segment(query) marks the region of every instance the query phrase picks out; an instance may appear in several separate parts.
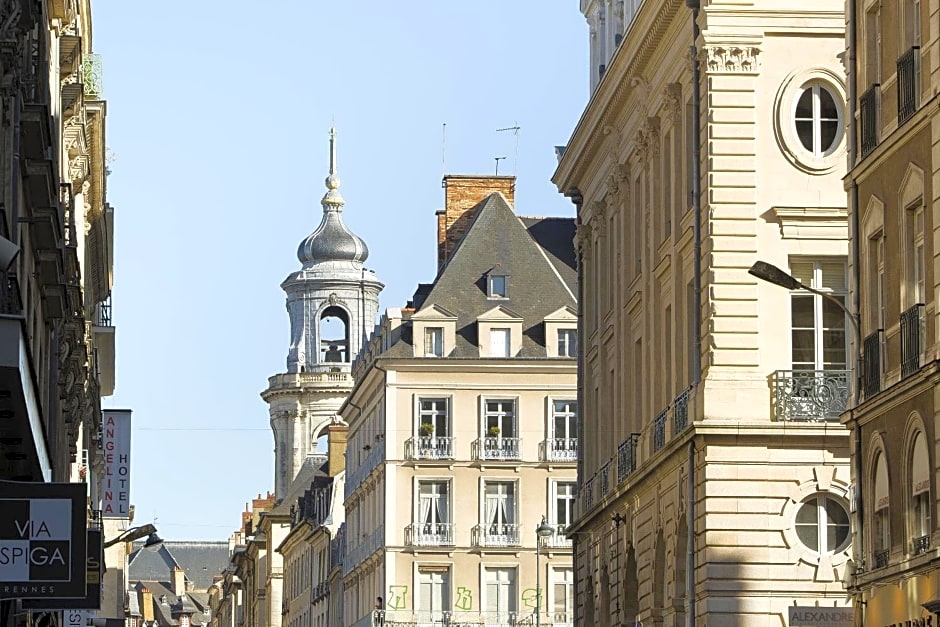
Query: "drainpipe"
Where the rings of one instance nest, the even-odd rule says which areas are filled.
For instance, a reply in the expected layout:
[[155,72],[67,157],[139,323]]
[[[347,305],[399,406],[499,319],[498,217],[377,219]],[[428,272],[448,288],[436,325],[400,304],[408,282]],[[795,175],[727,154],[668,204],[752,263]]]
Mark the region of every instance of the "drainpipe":
[[[690,49],[692,60],[692,118],[693,154],[691,173],[692,182],[693,234],[693,289],[692,386],[698,391],[701,375],[701,326],[702,322],[701,307],[701,155],[701,101],[700,72],[697,45],[700,34],[698,23],[700,0],[686,0],[686,4],[692,11],[692,42]],[[695,448],[694,434],[688,445],[688,487],[686,511],[688,530],[686,577],[686,626],[694,627],[696,618],[695,569],[696,565],[695,542]]]
[[[581,485],[584,476],[583,461],[584,442],[583,413],[584,402],[583,383],[584,361],[584,337],[583,302],[584,266],[581,246],[578,246],[577,255],[577,371],[576,398],[580,418],[577,422],[578,447],[577,452],[577,485]],[[578,231],[582,229],[581,210],[583,203],[583,196],[580,190],[575,187],[565,192],[565,196],[569,198],[575,206],[576,212],[576,223]],[[578,554],[579,534],[572,534],[572,550],[573,570],[577,574],[579,561]],[[581,622],[578,602],[573,602],[574,624],[578,626]]]
[[[860,329],[860,294],[858,278],[860,274],[860,223],[858,213],[858,186],[851,172],[857,161],[858,138],[856,114],[857,104],[857,78],[856,55],[857,44],[856,27],[856,0],[847,0],[847,46],[846,55],[848,115],[852,131],[848,136],[848,195],[850,222],[850,241],[853,269],[852,277],[854,280],[852,305],[856,321],[855,329]],[[863,491],[860,486],[862,474],[862,433],[855,412],[861,398],[861,338],[858,332],[854,349],[855,364],[854,381],[854,407],[850,413],[854,439],[855,511],[856,532],[855,557],[856,570],[864,563],[864,518]],[[853,598],[857,611],[862,612],[855,624],[864,625],[864,616],[865,604],[860,602],[860,596],[856,594]],[[855,573],[850,573],[855,585]]]

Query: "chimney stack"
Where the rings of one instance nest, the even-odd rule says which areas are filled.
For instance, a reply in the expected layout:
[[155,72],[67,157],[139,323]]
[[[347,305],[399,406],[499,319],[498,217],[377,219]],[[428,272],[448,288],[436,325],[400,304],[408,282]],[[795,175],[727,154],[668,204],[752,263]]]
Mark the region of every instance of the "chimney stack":
[[153,596],[151,591],[144,586],[141,590],[142,607],[140,608],[141,612],[142,620],[148,623],[154,621],[153,602]]
[[172,570],[172,578],[173,594],[178,597],[186,593],[185,584],[185,572],[179,566],[175,566]]
[[328,466],[328,473],[330,477],[334,477],[345,469],[345,456],[347,448],[348,434],[348,425],[333,423],[327,427],[327,444]]
[[496,192],[502,193],[510,207],[514,207],[515,176],[455,175],[446,175],[443,180],[443,186],[445,190],[445,209],[437,212],[438,224],[438,270],[448,261],[454,249],[475,216],[479,204],[489,195]]

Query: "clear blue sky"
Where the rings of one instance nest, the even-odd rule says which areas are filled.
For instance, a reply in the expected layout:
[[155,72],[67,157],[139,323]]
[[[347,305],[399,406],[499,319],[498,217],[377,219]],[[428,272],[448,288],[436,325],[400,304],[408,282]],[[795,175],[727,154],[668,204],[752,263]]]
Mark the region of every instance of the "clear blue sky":
[[284,370],[290,332],[280,282],[299,267],[296,245],[319,224],[328,160],[328,131],[335,119],[346,223],[371,247],[367,263],[385,284],[381,308],[404,305],[418,282],[434,279],[437,209],[442,208],[442,123],[446,123],[446,173],[493,173],[495,156],[505,156],[499,172],[514,173],[514,134],[495,130],[519,124],[516,208],[523,215],[574,215],[571,203],[556,193],[549,180],[556,164],[553,145],[566,143],[587,100],[587,30],[576,0],[428,0],[407,2],[162,0],[156,4],[119,0],[94,0],[94,49],[104,57],[104,95],[108,102],[107,144],[113,155],[107,195],[115,210],[114,322],[117,328],[117,391],[104,405],[134,409],[131,494],[139,524],[154,520],[166,539],[225,539],[238,525],[246,500],[273,488],[273,443],[266,404],[259,398],[269,376]]

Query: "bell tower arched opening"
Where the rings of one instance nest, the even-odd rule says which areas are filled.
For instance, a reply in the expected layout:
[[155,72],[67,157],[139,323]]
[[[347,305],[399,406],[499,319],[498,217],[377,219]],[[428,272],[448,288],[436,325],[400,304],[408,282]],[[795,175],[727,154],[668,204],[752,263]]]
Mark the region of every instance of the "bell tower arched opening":
[[346,363],[350,362],[349,353],[349,331],[350,323],[348,314],[343,308],[334,305],[328,307],[321,313],[319,323],[320,363]]

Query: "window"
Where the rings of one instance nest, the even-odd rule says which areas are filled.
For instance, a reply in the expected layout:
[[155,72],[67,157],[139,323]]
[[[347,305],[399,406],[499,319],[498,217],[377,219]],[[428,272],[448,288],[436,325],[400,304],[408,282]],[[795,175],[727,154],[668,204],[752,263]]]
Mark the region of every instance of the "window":
[[842,550],[847,546],[849,539],[849,516],[847,510],[836,500],[827,494],[817,494],[803,503],[797,511],[795,523],[797,536],[804,545],[810,549],[821,554],[832,553]]
[[573,599],[574,595],[573,580],[573,568],[553,568],[551,572],[552,592],[551,604],[554,624],[573,624]]
[[575,496],[576,486],[575,482],[557,482],[553,484],[553,498],[554,504],[553,508],[554,518],[553,523],[557,526],[556,533],[563,533],[564,529],[573,522],[573,507]]
[[417,521],[422,535],[437,536],[446,535],[449,529],[450,519],[449,496],[449,487],[447,481],[420,481],[418,487],[418,502]]
[[488,277],[488,297],[493,298],[508,298],[508,276],[504,275],[496,275],[490,274]]
[[444,329],[441,327],[429,327],[425,329],[424,339],[425,341],[425,357],[443,357],[443,334]]
[[487,400],[485,403],[485,413],[484,417],[485,437],[498,438],[514,438],[516,433],[515,426],[515,400]]
[[510,357],[510,328],[494,328],[490,330],[490,346],[489,357]]
[[869,85],[881,82],[882,33],[881,32],[881,15],[880,2],[876,2],[872,8],[866,13],[865,27],[866,55],[866,73]]
[[420,436],[427,437],[449,437],[448,402],[447,398],[435,398],[433,399],[419,399],[419,418],[418,431]]
[[486,611],[496,622],[490,624],[508,625],[512,619],[510,615],[516,613],[516,570],[512,568],[485,568],[485,575]]
[[[824,370],[845,370],[847,363],[847,350],[846,317],[844,311],[826,297],[802,291],[793,291],[791,295],[791,315],[792,369],[805,371]],[[841,260],[822,261],[792,261],[791,274],[807,286],[830,294],[844,303],[847,295],[845,262]]]
[[902,10],[902,41],[907,49],[920,45],[920,31],[921,27],[920,8],[920,0],[902,0],[901,4]]
[[507,536],[507,543],[516,544],[510,541],[512,537],[517,537],[515,493],[515,483],[504,481],[485,482],[484,491],[484,501],[483,524],[487,536]]
[[883,454],[879,453],[876,458],[874,466],[875,471],[874,476],[873,522],[872,544],[874,552],[874,562],[875,568],[887,566],[888,553],[890,549],[890,505],[888,476],[886,460]]
[[916,554],[925,552],[929,547],[929,537],[931,533],[930,490],[930,477],[932,467],[929,462],[929,456],[925,438],[920,431],[914,438],[911,459],[911,485],[912,489],[910,519],[911,534],[914,546],[912,551]]
[[907,307],[926,302],[925,251],[924,238],[924,208],[922,200],[918,198],[916,202],[907,208],[905,212],[905,222],[906,236],[909,244],[906,248],[906,256],[907,274],[905,302]]
[[574,400],[553,400],[549,439],[548,440],[547,461],[577,461],[578,439],[578,431],[576,403]]
[[444,568],[437,568],[431,569],[419,568],[418,574],[419,584],[418,594],[419,598],[419,612],[418,623],[423,624],[443,624],[444,613],[450,611],[450,582],[449,571]]
[[563,357],[577,357],[577,333],[576,329],[559,329],[557,338],[558,342],[558,356]]
[[795,104],[794,119],[796,134],[804,148],[816,157],[824,157],[831,153],[839,144],[842,123],[839,97],[828,87],[818,82],[811,82],[800,92]]
[[869,297],[868,302],[869,330],[873,331],[885,328],[885,247],[883,231],[879,231],[869,239]]

